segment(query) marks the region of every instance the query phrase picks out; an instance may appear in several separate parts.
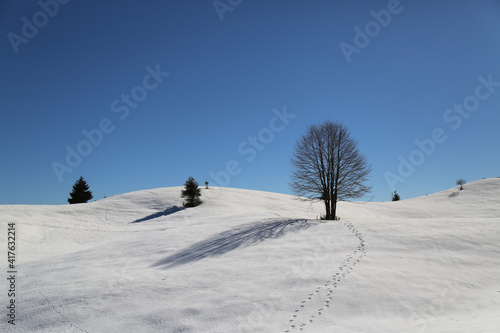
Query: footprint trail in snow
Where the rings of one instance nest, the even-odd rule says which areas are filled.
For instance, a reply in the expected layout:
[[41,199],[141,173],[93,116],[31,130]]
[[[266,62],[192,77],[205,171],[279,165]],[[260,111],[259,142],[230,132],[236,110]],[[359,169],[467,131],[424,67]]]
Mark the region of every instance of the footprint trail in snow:
[[309,325],[320,319],[324,315],[332,308],[335,300],[335,290],[354,268],[366,255],[365,244],[363,236],[354,226],[351,222],[346,221],[341,224],[353,233],[353,235],[359,239],[359,246],[350,254],[346,258],[341,264],[336,272],[333,273],[328,281],[318,287],[306,297],[294,311],[289,321],[289,327],[283,332],[288,333],[302,331]]

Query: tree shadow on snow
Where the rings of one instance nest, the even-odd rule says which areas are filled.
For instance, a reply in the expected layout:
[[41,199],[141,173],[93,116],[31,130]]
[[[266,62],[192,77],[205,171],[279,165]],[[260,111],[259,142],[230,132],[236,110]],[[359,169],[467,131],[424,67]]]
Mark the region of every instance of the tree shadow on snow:
[[145,217],[140,219],[138,219],[129,223],[138,223],[150,220],[164,216],[166,216],[177,212],[185,209],[184,207],[174,206],[169,208],[168,208],[164,211],[158,212]]
[[313,224],[309,221],[300,219],[288,220],[274,221],[262,223],[254,223],[250,225],[246,225],[220,233],[208,239],[192,245],[154,264],[153,267],[163,266],[167,269],[186,264],[209,257],[220,256],[240,247],[253,245],[268,239],[276,239],[282,237],[285,233],[297,231],[308,228]]

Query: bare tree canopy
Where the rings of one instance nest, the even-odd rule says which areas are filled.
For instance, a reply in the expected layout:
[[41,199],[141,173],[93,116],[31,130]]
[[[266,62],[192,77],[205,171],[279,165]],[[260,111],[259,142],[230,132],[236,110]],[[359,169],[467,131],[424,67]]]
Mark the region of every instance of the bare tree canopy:
[[300,196],[324,200],[326,209],[326,219],[336,219],[336,209],[337,201],[352,198],[358,198],[369,192],[371,188],[365,185],[371,167],[366,163],[366,157],[359,152],[357,141],[351,138],[349,131],[342,123],[328,121],[318,125],[310,126],[297,143],[291,162],[294,169],[290,186],[293,192]]
[[456,182],[456,185],[460,186],[460,190],[464,189],[463,188],[463,186],[466,182],[465,180],[460,178],[460,180],[459,178]]

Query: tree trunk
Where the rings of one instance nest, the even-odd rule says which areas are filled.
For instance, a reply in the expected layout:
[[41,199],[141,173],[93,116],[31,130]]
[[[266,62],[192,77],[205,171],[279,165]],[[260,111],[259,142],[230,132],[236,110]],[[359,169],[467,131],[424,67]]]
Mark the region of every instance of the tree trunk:
[[326,216],[325,217],[326,220],[330,220],[331,219],[331,215],[330,204],[331,201],[327,199],[325,199]]
[[336,211],[337,199],[336,195],[334,195],[331,201],[331,209],[330,209],[332,217],[331,219],[335,220],[336,218]]

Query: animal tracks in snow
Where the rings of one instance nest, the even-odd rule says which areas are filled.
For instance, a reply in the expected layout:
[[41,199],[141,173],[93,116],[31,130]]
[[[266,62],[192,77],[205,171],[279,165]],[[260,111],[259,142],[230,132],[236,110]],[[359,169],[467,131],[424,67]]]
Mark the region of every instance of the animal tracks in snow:
[[40,291],[38,291],[42,298],[41,298],[46,306],[50,307],[54,312],[58,314],[62,321],[67,325],[80,332],[85,333],[89,333],[89,332],[85,330],[78,327],[68,320],[68,319],[63,313],[59,311],[57,307],[53,305],[45,295],[39,290]]
[[337,269],[326,282],[319,286],[303,300],[300,304],[294,311],[289,321],[289,327],[283,332],[288,333],[300,331],[304,331],[306,327],[322,317],[327,311],[331,309],[334,304],[335,298],[335,290],[339,285],[366,255],[365,242],[363,236],[354,226],[350,221],[339,222],[354,235],[359,241],[359,246],[351,253],[347,256]]

